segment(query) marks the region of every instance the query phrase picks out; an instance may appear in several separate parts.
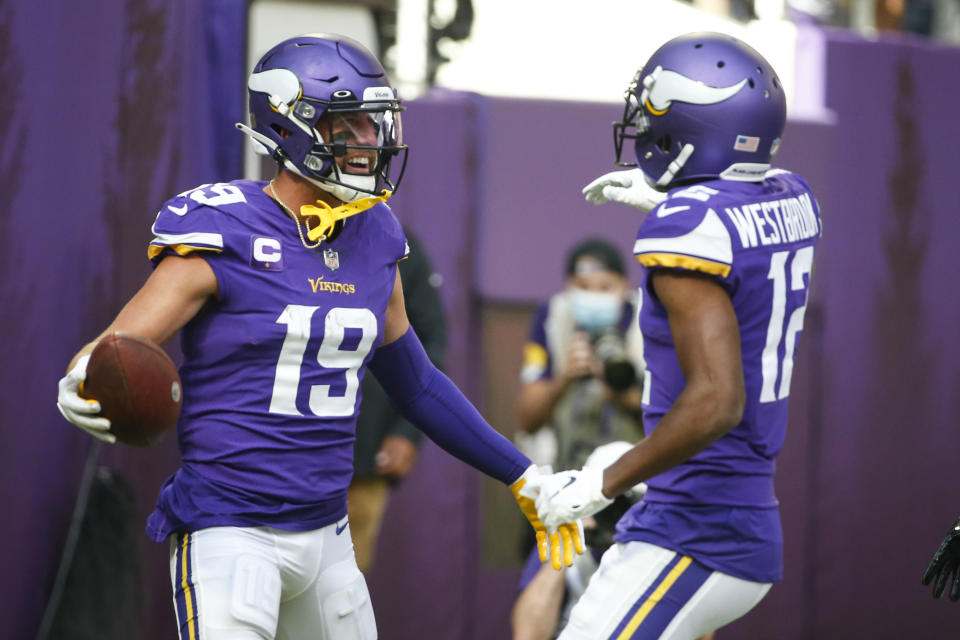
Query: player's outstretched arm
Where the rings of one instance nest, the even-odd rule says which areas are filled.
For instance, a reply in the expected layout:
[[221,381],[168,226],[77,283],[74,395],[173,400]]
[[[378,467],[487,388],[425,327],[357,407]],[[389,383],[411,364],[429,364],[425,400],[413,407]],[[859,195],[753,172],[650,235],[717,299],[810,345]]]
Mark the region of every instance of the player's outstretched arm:
[[89,355],[102,337],[118,331],[132,332],[147,338],[160,345],[164,344],[197,313],[210,298],[218,295],[218,285],[215,275],[206,261],[196,256],[168,256],[161,261],[141,288],[124,307],[110,325],[94,340],[82,348],[71,361],[66,375],[59,381],[57,406],[63,416],[70,422],[98,438],[111,443],[116,439],[109,431],[109,420],[99,416],[101,408],[98,402],[81,398],[78,394],[80,386],[85,378]]
[[948,593],[949,598],[955,602],[960,600],[960,518],[958,518],[945,536],[925,570],[922,581],[923,585],[933,584],[933,598],[939,598],[949,582],[950,587]]
[[714,278],[687,272],[663,270],[651,274],[654,291],[666,309],[678,361],[687,384],[651,434],[607,469],[604,475],[604,491],[609,495],[617,495],[636,484],[675,466],[701,451],[739,424],[743,414],[746,398],[738,321],[729,294]]
[[541,560],[551,557],[555,568],[559,568],[561,562],[572,563],[574,552],[583,552],[582,540],[578,523],[563,523],[555,529],[553,540],[537,517],[531,494],[535,497],[541,477],[540,470],[508,440],[492,428],[452,382],[431,363],[406,317],[399,273],[386,315],[385,344],[377,349],[368,366],[400,413],[446,451],[488,475],[510,486],[521,508],[537,532]]
[[687,385],[654,431],[604,470],[588,469],[561,473],[544,482],[537,503],[539,516],[548,528],[558,521],[585,517],[601,510],[616,496],[637,484],[682,462],[705,448],[740,423],[745,401],[745,394],[738,323],[729,296],[717,282],[709,278],[680,272],[663,271],[652,273],[654,290],[667,311],[678,360]]

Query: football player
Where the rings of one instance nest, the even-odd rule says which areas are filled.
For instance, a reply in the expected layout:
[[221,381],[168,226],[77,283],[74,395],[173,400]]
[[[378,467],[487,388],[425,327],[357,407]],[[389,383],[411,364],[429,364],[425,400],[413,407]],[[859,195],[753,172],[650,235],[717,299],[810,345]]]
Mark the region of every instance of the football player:
[[587,468],[550,477],[541,485],[536,507],[547,527],[597,512],[639,481],[649,486],[644,500],[631,508],[618,523],[615,541],[575,608],[561,639],[693,639],[735,620],[755,606],[782,575],[782,532],[773,482],[774,463],[784,437],[795,352],[803,324],[815,247],[821,234],[820,208],[801,176],[770,166],[785,126],[785,93],[772,67],[757,52],[735,38],[713,33],[692,33],[669,41],[656,51],[627,88],[624,118],[614,125],[618,164],[624,143],[632,141],[637,169],[602,176],[583,189],[588,200],[599,204],[611,199],[649,212],[638,231],[633,253],[643,266],[641,327],[647,364],[643,404],[646,437],[605,469]]
[[[511,487],[536,530],[542,559],[570,563],[582,544],[576,524],[566,525],[550,541],[530,499],[518,494],[527,483],[537,486],[538,468],[486,423],[455,386],[431,364],[407,320],[397,264],[408,252],[403,231],[385,202],[400,181],[406,149],[401,140],[400,102],[380,63],[362,45],[346,37],[318,33],[282,41],[260,59],[248,80],[250,125],[237,124],[280,167],[274,180],[200,185],[169,200],[158,212],[148,252],[154,272],[104,332],[131,331],[163,344],[182,328],[184,400],[177,433],[183,466],[164,483],[146,529],[153,541],[169,540],[171,576],[181,639],[274,638],[371,639],[377,634],[367,588],[355,562],[346,514],[360,382],[368,367],[404,415],[447,451]],[[77,395],[96,339],[78,352],[60,383],[58,405],[67,419],[102,440],[114,441],[98,404]]]

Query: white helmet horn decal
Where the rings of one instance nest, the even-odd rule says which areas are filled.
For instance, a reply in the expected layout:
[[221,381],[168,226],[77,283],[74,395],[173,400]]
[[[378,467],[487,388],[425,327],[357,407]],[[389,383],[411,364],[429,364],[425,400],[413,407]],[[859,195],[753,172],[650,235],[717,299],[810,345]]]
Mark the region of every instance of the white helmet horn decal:
[[[300,97],[301,85],[299,79],[295,73],[286,69],[272,69],[257,73],[253,73],[248,77],[248,90],[266,94],[272,98],[276,98],[284,105],[290,106]],[[280,108],[280,104],[276,104],[274,100],[270,100],[274,107]]]
[[727,87],[712,87],[681,74],[670,70],[665,70],[659,66],[643,80],[644,90],[641,96],[641,102],[646,105],[654,115],[663,115],[674,101],[700,105],[715,104],[723,101],[737,94],[747,83],[746,77],[738,83]]

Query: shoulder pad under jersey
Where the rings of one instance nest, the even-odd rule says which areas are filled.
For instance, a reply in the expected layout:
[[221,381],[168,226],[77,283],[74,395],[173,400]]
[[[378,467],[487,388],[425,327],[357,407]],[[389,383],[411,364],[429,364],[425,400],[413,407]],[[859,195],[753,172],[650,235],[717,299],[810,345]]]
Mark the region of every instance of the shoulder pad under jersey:
[[696,271],[725,278],[730,274],[733,261],[733,250],[728,230],[716,212],[710,205],[710,199],[717,191],[700,184],[670,193],[670,197],[651,211],[639,229],[633,252],[638,261],[646,267],[665,267]]
[[148,248],[148,258],[155,260],[166,251],[172,251],[180,255],[185,255],[194,251],[207,251],[222,252],[224,247],[224,240],[221,228],[223,221],[218,208],[240,203],[246,203],[248,199],[238,184],[224,183],[205,184],[177,195],[162,206],[151,229],[154,235]]

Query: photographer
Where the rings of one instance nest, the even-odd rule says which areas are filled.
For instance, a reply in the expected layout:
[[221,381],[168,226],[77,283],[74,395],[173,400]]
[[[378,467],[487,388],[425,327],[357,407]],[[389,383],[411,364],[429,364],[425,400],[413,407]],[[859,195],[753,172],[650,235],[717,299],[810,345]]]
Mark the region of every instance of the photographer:
[[569,252],[566,263],[566,289],[552,296],[537,312],[524,353],[518,409],[519,428],[523,433],[532,434],[546,427],[554,431],[557,443],[556,455],[552,462],[556,470],[580,468],[590,453],[599,445],[616,440],[635,442],[643,436],[640,411],[643,375],[642,342],[637,321],[638,311],[635,292],[629,288],[621,256],[617,249],[605,240],[593,238],[580,242]]
[[[524,352],[518,411],[520,434],[517,445],[524,449],[524,435],[555,436],[556,451],[538,455],[536,451],[525,451],[539,463],[552,464],[556,470],[580,469],[594,451],[620,445],[628,448],[643,437],[640,409],[644,368],[635,292],[629,288],[621,255],[608,241],[594,238],[582,241],[571,249],[566,261],[566,289],[554,295],[537,311]],[[616,504],[587,523],[590,552],[580,556],[575,566],[561,573],[540,571],[536,563],[529,562],[520,580],[520,590],[511,618],[514,640],[546,640],[554,637],[564,623],[566,611],[576,600],[595,568],[600,553],[611,543],[614,524],[627,505]],[[542,442],[533,436],[531,442]]]

